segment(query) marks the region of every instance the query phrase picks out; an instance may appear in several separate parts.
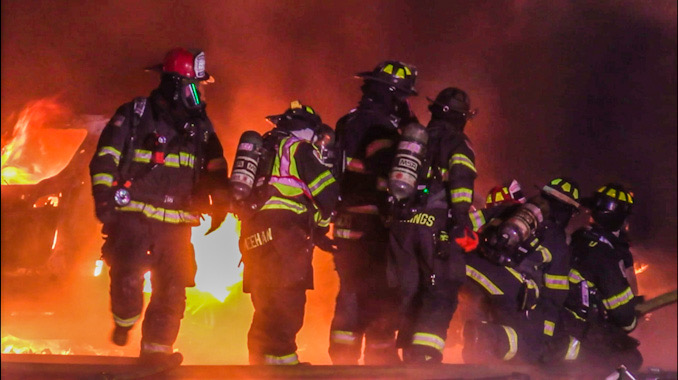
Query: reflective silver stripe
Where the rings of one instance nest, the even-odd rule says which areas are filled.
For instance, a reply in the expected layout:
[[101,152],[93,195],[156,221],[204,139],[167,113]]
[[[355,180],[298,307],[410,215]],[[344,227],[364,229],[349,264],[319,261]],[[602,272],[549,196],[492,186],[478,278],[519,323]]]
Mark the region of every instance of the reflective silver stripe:
[[580,282],[585,280],[583,276],[575,269],[570,269],[568,276],[569,281],[575,284],[577,284]]
[[107,187],[111,187],[113,183],[113,177],[111,174],[105,173],[98,173],[92,176],[92,184],[93,186],[98,185],[103,185]]
[[421,345],[431,347],[441,352],[441,354],[445,346],[445,341],[440,337],[434,334],[418,332],[413,335],[412,345]]
[[152,152],[148,150],[136,149],[135,148],[133,160],[135,162],[149,163],[151,159],[152,155]]
[[352,331],[331,330],[331,341],[335,343],[344,344],[354,344],[357,338]]
[[199,215],[190,213],[182,210],[172,210],[153,206],[149,204],[137,201],[131,201],[128,205],[120,208],[117,210],[129,212],[142,212],[146,217],[160,221],[176,224],[179,223],[187,223],[194,224],[199,223]]
[[298,214],[301,214],[307,211],[306,207],[300,204],[293,201],[282,198],[273,197],[267,201],[261,208],[261,210],[272,209],[278,209],[289,210],[294,212]]
[[542,254],[542,257],[543,263],[548,263],[552,261],[552,254],[549,249],[541,245],[536,249]]
[[349,229],[345,229],[335,228],[334,231],[334,236],[338,238],[349,239],[355,240],[360,238],[364,235],[362,231],[354,231]]
[[604,300],[603,299],[603,303],[606,309],[612,310],[618,307],[627,303],[634,298],[633,292],[629,286],[625,290],[618,294]]
[[492,282],[484,275],[476,269],[466,264],[466,275],[474,280],[478,283],[484,288],[492,295],[500,295],[505,294],[499,288],[499,287]]
[[139,319],[141,315],[137,315],[133,317],[124,319],[125,318],[118,317],[117,315],[113,314],[113,318],[116,325],[123,327],[130,327],[134,325]]
[[568,276],[556,275],[548,274],[544,274],[544,284],[546,288],[554,289],[559,290],[569,290],[569,283]]
[[472,201],[472,197],[473,193],[472,189],[466,188],[458,188],[450,191],[450,195],[452,203],[457,203],[466,202],[471,203]]
[[163,353],[170,354],[174,351],[173,350],[171,345],[167,345],[156,343],[142,342],[141,345],[141,351],[145,353]]
[[107,155],[111,155],[116,165],[120,164],[119,163],[120,158],[121,154],[118,150],[111,146],[103,146],[96,155],[99,157]]
[[472,223],[473,229],[473,230],[477,232],[479,228],[483,226],[486,222],[485,217],[481,210],[477,210],[470,213],[469,214]]
[[176,154],[169,154],[164,157],[164,165],[168,167],[172,167],[176,168],[180,167],[179,158],[180,157]]
[[575,338],[571,336],[570,337],[569,343],[568,347],[564,360],[569,360],[567,361],[575,360],[578,356],[580,348],[580,342]]
[[502,325],[506,333],[509,344],[509,349],[502,359],[506,361],[511,360],[516,354],[518,350],[518,342],[517,335],[514,329],[508,326]]
[[461,165],[465,166],[471,170],[475,173],[477,173],[477,171],[472,160],[471,160],[465,155],[461,154],[457,153],[459,154],[454,154],[450,159],[450,168],[454,165]]
[[544,329],[543,331],[544,335],[551,336],[553,336],[555,327],[555,323],[551,321],[547,320],[545,320],[544,323]]
[[309,184],[308,187],[312,195],[315,196],[321,192],[324,188],[335,182],[335,179],[329,171],[325,171]]
[[273,365],[294,365],[299,364],[298,357],[296,353],[282,356],[268,355],[264,355],[264,360],[266,364]]

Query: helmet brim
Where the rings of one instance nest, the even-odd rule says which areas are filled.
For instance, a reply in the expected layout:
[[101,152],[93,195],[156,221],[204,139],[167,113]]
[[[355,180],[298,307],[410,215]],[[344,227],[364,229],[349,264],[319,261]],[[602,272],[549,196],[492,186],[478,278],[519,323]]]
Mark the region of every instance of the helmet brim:
[[286,116],[283,114],[280,114],[276,115],[270,115],[265,117],[266,120],[271,123],[275,125],[277,125],[282,119],[282,118]]
[[569,205],[577,209],[581,208],[581,204],[575,200],[571,198],[552,187],[545,185],[542,189],[545,193],[560,201]]
[[354,77],[360,79],[367,80],[371,80],[386,84],[390,86],[395,86],[399,90],[411,95],[415,96],[419,93],[415,90],[404,90],[396,85],[398,84],[383,79],[379,77],[375,76],[373,72],[361,72],[355,74]]
[[[187,78],[178,74],[179,73],[176,74],[184,78],[201,82],[210,83],[214,83],[216,79],[207,72],[205,72],[205,76],[200,78]],[[149,66],[144,68],[144,71],[149,72],[154,72],[163,73],[163,64],[155,64],[157,65]]]

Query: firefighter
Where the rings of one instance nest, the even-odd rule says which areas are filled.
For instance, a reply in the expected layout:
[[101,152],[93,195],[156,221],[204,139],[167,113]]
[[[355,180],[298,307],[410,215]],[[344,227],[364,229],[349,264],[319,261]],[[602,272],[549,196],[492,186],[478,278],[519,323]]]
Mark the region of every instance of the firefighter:
[[395,207],[395,218],[390,235],[392,278],[399,288],[401,318],[398,334],[398,347],[402,349],[403,361],[407,363],[438,363],[442,361],[448,327],[457,306],[459,289],[465,279],[465,269],[463,252],[473,250],[478,241],[472,229],[468,214],[473,198],[474,184],[477,174],[475,166],[475,155],[464,129],[468,121],[476,113],[470,110],[470,100],[466,92],[451,86],[441,91],[435,99],[430,99],[431,119],[427,127],[428,139],[423,179],[414,195]]
[[115,325],[112,342],[123,347],[128,342],[128,332],[140,318],[143,306],[144,273],[150,270],[153,283],[153,292],[143,319],[140,358],[145,361],[165,360],[181,354],[173,352],[173,344],[177,337],[185,307],[185,288],[194,286],[196,267],[190,229],[200,223],[200,212],[213,213],[213,221],[219,224],[225,215],[225,210],[204,210],[202,201],[210,195],[218,203],[226,198],[228,171],[221,144],[207,115],[201,89],[210,78],[205,69],[205,53],[176,47],[166,54],[162,63],[149,69],[158,70],[161,74],[160,85],[146,97],[140,97],[119,107],[102,132],[97,149],[89,165],[96,215],[103,224],[104,243],[101,255],[110,267],[110,286],[111,308]]
[[386,279],[386,254],[388,246],[388,233],[385,223],[389,213],[387,186],[387,178],[399,138],[399,128],[415,119],[407,102],[407,98],[417,94],[414,87],[417,74],[416,68],[403,62],[388,60],[378,64],[373,71],[357,73],[356,77],[363,79],[362,96],[357,107],[341,118],[336,125],[337,150],[341,152],[338,166],[342,166],[340,200],[333,229],[338,251],[333,257],[340,284],[330,329],[329,354],[333,364],[357,364],[363,353],[363,339],[365,337],[364,364],[390,364],[400,362],[395,345],[396,314],[397,304],[395,291],[389,288]]
[[[467,256],[466,274],[489,301],[489,319],[484,321],[470,320],[464,324],[464,347],[461,354],[466,362],[487,361],[487,359],[508,361],[513,359],[531,363],[541,362],[555,333],[561,310],[569,291],[568,275],[570,255],[565,229],[571,218],[579,208],[579,187],[572,179],[558,176],[543,187],[539,195],[531,198],[524,205],[514,206],[487,223],[481,231],[481,249]],[[495,248],[484,246],[494,241],[485,237],[487,232],[500,220],[499,235],[503,232],[502,226],[512,220],[525,222],[531,218],[539,221],[517,246],[497,244]]]
[[259,172],[249,209],[254,211],[242,217],[240,245],[244,267],[243,282],[243,292],[250,293],[254,309],[253,319],[248,334],[249,364],[286,365],[300,364],[297,354],[296,335],[302,326],[306,299],[306,290],[313,288],[312,254],[314,243],[323,241],[328,230],[330,218],[338,195],[338,184],[323,160],[319,150],[312,142],[321,125],[321,117],[309,106],[294,100],[283,114],[266,117],[276,127],[264,138],[264,146],[272,150],[270,165],[264,159],[260,164],[265,170]]
[[565,350],[564,359],[570,361],[602,364],[612,369],[622,364],[634,372],[642,366],[643,358],[638,349],[639,341],[627,335],[634,330],[638,322],[634,306],[642,300],[634,290],[635,274],[633,267],[633,258],[624,228],[626,222],[632,211],[634,200],[633,195],[622,185],[615,183],[608,183],[598,189],[588,201],[592,214],[592,220],[590,224],[574,232],[572,236],[572,268],[569,276],[571,289],[566,305],[567,333],[561,346],[560,359]]

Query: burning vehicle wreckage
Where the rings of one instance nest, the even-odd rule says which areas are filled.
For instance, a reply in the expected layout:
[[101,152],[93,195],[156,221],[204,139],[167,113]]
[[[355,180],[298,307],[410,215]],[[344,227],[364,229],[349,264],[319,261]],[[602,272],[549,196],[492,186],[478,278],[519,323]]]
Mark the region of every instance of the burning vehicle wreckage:
[[[2,134],[2,377],[14,378],[141,378],[155,374],[159,369],[139,368],[134,352],[115,350],[105,341],[96,349],[96,343],[77,343],[66,334],[57,337],[52,331],[40,336],[45,330],[30,327],[31,324],[60,324],[64,321],[53,317],[61,294],[62,298],[76,286],[91,289],[83,296],[92,303],[75,309],[88,312],[95,307],[102,317],[93,318],[100,328],[110,328],[102,313],[108,310],[103,262],[99,258],[101,243],[100,225],[94,216],[88,165],[95,150],[99,136],[108,120],[104,116],[72,115],[54,99],[43,99],[28,105],[17,117],[11,134]],[[523,365],[489,366],[470,364],[445,364],[429,368],[350,366],[302,366],[298,368],[261,368],[257,366],[199,366],[183,365],[164,374],[173,378],[337,377],[346,378],[484,378],[503,379],[552,378],[597,378],[568,367],[547,372]],[[202,223],[193,234],[198,270],[195,289],[188,289],[186,316],[182,328],[194,333],[190,325],[200,325],[202,334],[214,334],[215,325],[251,316],[250,304],[234,302],[226,314],[217,315],[210,304],[223,308],[225,299],[230,296],[244,297],[238,289],[241,278],[237,250],[238,233],[235,219],[230,216],[220,230],[208,236],[204,234],[210,223]],[[622,365],[606,378],[666,379],[675,378],[676,373],[650,369],[642,374],[632,374]],[[637,305],[638,316],[644,316],[676,301],[676,292],[672,291]],[[647,265],[635,271],[641,274]],[[147,293],[153,292],[148,281]],[[225,249],[234,253],[223,255]]]

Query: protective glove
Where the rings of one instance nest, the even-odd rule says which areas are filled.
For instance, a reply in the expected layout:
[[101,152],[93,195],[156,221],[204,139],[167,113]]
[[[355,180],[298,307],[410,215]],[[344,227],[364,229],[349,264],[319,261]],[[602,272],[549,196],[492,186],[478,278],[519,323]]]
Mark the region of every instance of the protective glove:
[[205,237],[206,236],[218,229],[224,221],[228,213],[225,207],[213,206],[213,210],[210,214],[211,218],[211,224],[209,230],[205,233]]
[[523,275],[523,282],[518,294],[518,310],[520,311],[531,310],[535,308],[537,304],[539,297],[539,288],[535,281],[527,276]]
[[336,242],[328,237],[327,234],[328,228],[317,228],[313,233],[313,244],[322,250],[333,254],[337,252],[338,248]]
[[458,236],[454,238],[455,242],[466,252],[470,252],[476,249],[478,245],[479,241],[478,234],[469,227],[464,227],[463,232]]
[[95,214],[97,218],[102,224],[106,225],[112,223],[115,219],[115,205],[114,196],[115,190],[111,188],[105,191],[100,191],[94,195],[95,203]]

